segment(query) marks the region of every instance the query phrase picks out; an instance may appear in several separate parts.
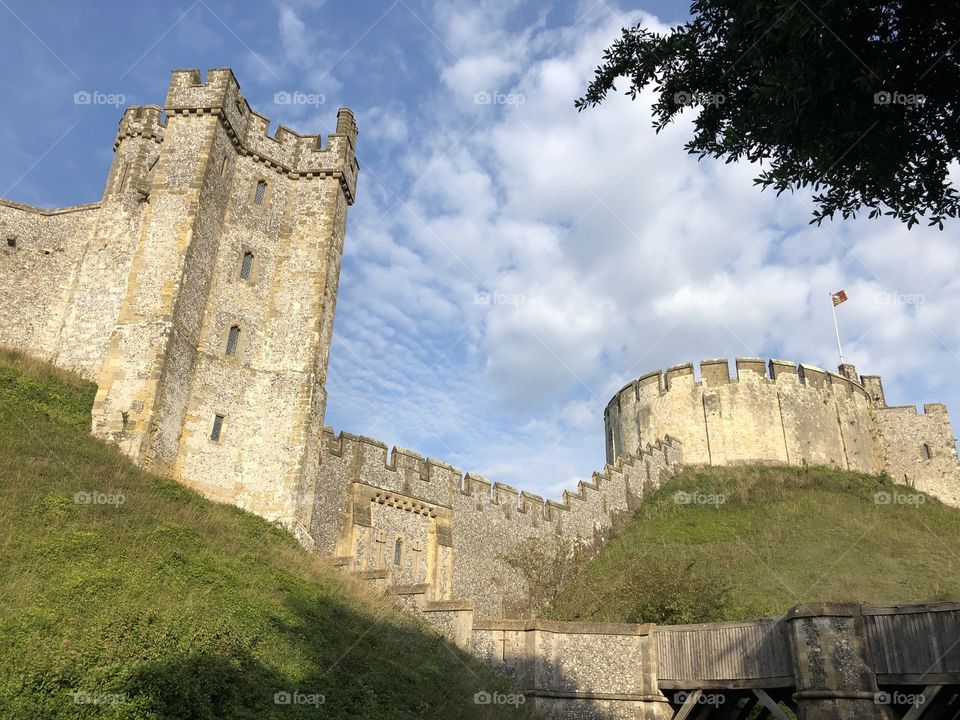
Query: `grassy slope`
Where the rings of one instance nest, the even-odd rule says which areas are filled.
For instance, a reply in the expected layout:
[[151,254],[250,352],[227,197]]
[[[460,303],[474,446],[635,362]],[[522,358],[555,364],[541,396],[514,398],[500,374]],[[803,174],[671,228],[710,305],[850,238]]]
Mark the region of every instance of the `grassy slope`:
[[[889,604],[960,598],[960,512],[924,495],[924,504],[876,504],[873,494],[883,492],[916,496],[913,490],[876,477],[821,468],[746,467],[691,469],[682,472],[642,504],[633,519],[586,565],[546,615],[558,619],[586,619],[600,621],[644,621],[625,587],[632,569],[662,562],[683,567],[695,562],[700,573],[728,588],[728,600],[709,619],[732,620],[779,615],[797,602],[829,600]],[[727,502],[719,506],[677,504],[672,500],[677,491],[724,494]]]
[[[336,573],[296,546],[289,536],[257,517],[230,507],[213,504],[176,484],[139,471],[113,449],[88,437],[90,407],[95,387],[45,365],[0,352],[0,712],[0,717],[197,718],[291,718],[526,717],[524,708],[475,706],[472,695],[480,689],[509,691],[466,656],[357,583]],[[274,694],[285,691],[325,695],[324,706],[274,704]],[[75,504],[74,493],[92,491],[125,496],[122,506]],[[94,706],[75,703],[73,693],[124,694],[124,704]]]

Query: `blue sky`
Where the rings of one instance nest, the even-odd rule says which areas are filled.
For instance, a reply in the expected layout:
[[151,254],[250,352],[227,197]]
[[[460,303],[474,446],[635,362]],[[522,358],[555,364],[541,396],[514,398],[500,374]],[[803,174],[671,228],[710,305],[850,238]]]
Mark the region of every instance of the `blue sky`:
[[[579,114],[572,107],[620,26],[642,22],[661,28],[685,18],[686,2],[562,2],[401,0],[397,2],[119,3],[0,2],[0,97],[0,141],[6,149],[0,169],[0,196],[44,207],[96,201],[102,191],[121,105],[162,103],[172,68],[232,67],[254,109],[298,131],[329,133],[339,106],[352,107],[360,125],[361,184],[349,220],[329,382],[328,424],[430,455],[502,482],[554,496],[603,465],[602,408],[624,382],[655,368],[705,358],[761,355],[835,368],[837,357],[827,292],[845,287],[851,299],[839,309],[846,356],[864,373],[883,375],[889,403],[944,401],[960,413],[960,291],[957,225],[940,232],[882,220],[808,226],[811,204],[807,195],[776,198],[752,188],[756,168],[697,161],[684,153],[685,119],[656,136],[650,124],[649,99],[612,98],[602,109]],[[312,101],[295,105],[274,102],[280,91],[301,93]],[[75,104],[77,92],[100,93],[98,104]]]

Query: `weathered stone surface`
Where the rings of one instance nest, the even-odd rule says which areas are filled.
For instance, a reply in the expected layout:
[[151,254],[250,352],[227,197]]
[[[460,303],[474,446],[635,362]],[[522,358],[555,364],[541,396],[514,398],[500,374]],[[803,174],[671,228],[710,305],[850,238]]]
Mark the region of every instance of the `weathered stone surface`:
[[701,381],[696,380],[691,363],[648,374],[622,389],[610,402],[605,411],[607,462],[634,453],[648,443],[669,434],[681,441],[686,465],[728,465],[751,463],[830,466],[869,473],[888,472],[895,481],[912,485],[950,504],[960,505],[960,462],[945,405],[928,404],[920,416],[913,407],[887,408],[880,378],[870,375],[857,381],[855,367],[846,363],[838,374],[781,360],[770,360],[768,376],[762,359],[744,357],[736,360],[737,377],[731,380],[726,359],[701,361]]

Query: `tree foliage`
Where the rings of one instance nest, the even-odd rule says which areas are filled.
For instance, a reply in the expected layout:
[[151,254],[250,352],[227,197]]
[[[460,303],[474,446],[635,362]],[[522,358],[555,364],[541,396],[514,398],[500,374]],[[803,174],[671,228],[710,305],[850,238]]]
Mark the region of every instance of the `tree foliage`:
[[839,212],[844,219],[864,212],[894,216],[911,227],[923,218],[942,229],[945,219],[958,217],[960,198],[949,179],[950,165],[958,158],[960,136],[960,3],[858,0],[699,0],[691,4],[691,20],[664,35],[639,27],[626,28],[608,50],[584,96],[575,102],[579,111],[600,104],[621,76],[629,79],[628,95],[633,99],[650,84],[659,95],[652,108],[657,133],[686,109],[699,107],[692,139],[684,146],[692,155],[763,163],[755,184],[781,192],[812,188],[817,206],[812,222],[819,224]]
[[529,538],[522,542],[510,553],[498,557],[518,572],[526,584],[525,592],[516,599],[517,610],[526,617],[534,616],[552,606],[558,596],[582,566],[586,559],[586,554],[578,541],[564,536],[558,535],[548,539]]

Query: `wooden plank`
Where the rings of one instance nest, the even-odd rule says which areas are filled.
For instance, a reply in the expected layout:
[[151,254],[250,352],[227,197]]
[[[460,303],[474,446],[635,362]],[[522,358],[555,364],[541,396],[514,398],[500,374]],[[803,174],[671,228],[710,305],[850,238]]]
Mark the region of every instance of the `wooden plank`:
[[685,720],[689,716],[693,709],[697,707],[699,699],[702,695],[702,690],[696,689],[689,693],[685,701],[672,720]]
[[774,702],[768,693],[762,689],[757,688],[752,691],[769,712],[776,720],[790,720],[779,706],[778,704]]
[[661,690],[682,690],[694,686],[704,689],[721,689],[748,690],[756,687],[765,688],[792,688],[794,684],[794,677],[790,676],[769,677],[760,679],[748,678],[729,678],[705,679],[701,677],[694,677],[683,679],[662,679],[657,682]]
[[929,707],[942,688],[942,685],[930,685],[925,687],[922,694],[924,698],[924,702],[913,706],[901,720],[918,720],[921,716]]

